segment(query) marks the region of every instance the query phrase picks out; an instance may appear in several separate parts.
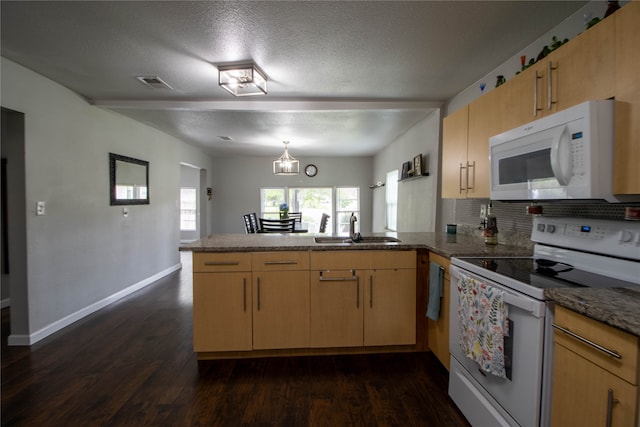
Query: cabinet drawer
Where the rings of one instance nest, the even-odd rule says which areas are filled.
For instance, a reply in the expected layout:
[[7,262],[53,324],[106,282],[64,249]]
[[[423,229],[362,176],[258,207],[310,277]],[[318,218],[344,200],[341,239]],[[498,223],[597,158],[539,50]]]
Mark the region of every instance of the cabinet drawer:
[[193,252],[193,272],[221,272],[244,271],[251,271],[251,253],[221,253]]
[[611,356],[604,352],[557,329],[554,332],[554,342],[574,351],[593,363],[622,378],[634,385],[638,385],[638,351],[639,339],[635,336],[560,306],[555,307],[555,324],[576,334],[583,338],[621,355],[620,359]]
[[364,251],[357,250],[353,251],[313,251],[310,255],[310,270],[339,270],[362,269],[368,269],[373,267],[371,256],[371,251]]
[[301,251],[286,251],[284,252],[258,252],[252,253],[252,271],[272,271],[295,270],[309,270],[309,252]]
[[368,253],[372,260],[372,269],[415,269],[417,264],[417,256],[416,251],[372,251]]

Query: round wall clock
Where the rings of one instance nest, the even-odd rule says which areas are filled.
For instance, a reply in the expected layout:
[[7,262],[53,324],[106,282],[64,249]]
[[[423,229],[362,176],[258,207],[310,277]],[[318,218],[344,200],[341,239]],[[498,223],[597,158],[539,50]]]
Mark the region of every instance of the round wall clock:
[[305,174],[309,177],[313,177],[317,175],[318,169],[314,164],[310,164],[305,167]]

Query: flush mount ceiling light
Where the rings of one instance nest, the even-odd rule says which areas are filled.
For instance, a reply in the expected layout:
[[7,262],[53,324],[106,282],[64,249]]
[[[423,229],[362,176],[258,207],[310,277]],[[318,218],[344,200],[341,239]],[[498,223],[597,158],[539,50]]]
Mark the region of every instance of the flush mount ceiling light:
[[285,148],[283,154],[277,159],[273,161],[273,173],[277,175],[295,175],[299,174],[299,161],[289,155],[287,146],[289,143],[289,141],[283,141]]
[[242,96],[263,95],[267,95],[267,80],[265,75],[253,64],[224,66],[218,67],[219,75],[219,85],[226,90],[235,96]]

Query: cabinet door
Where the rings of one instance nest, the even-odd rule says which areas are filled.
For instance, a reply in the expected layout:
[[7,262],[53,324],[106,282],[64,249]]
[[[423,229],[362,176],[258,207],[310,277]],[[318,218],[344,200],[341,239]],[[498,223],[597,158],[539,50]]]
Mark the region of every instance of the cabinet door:
[[362,274],[352,270],[311,271],[310,291],[312,304],[310,308],[311,316],[310,326],[311,332],[311,347],[317,348],[328,347],[350,347],[363,345],[363,308],[364,304],[363,289],[363,279]]
[[416,269],[411,269],[383,270],[370,270],[366,272],[364,288],[365,311],[364,316],[364,346],[401,345],[416,344]]
[[309,348],[309,271],[269,271],[269,272],[253,272],[253,349],[272,349]]
[[554,351],[554,365],[551,424],[553,427],[605,426],[607,417],[609,396],[613,399],[610,406],[611,426],[622,427],[635,427],[637,419],[636,407],[638,400],[638,387],[630,384],[583,358],[561,345],[556,344]]
[[545,59],[547,70],[551,70],[551,102],[549,102],[548,88],[546,88],[544,110],[546,115],[556,112],[589,100],[608,99],[614,97],[615,35],[615,19],[607,18],[554,51]]
[[[446,368],[449,370],[450,364],[449,339],[449,315],[450,309],[449,305],[450,291],[450,283],[449,268],[450,262],[447,258],[431,253],[429,256],[430,261],[435,262],[444,268],[444,272],[442,292],[440,300],[440,313],[437,321],[428,318],[428,347]],[[429,287],[433,286],[430,282]]]
[[500,87],[472,102],[469,106],[469,130],[467,154],[469,167],[468,171],[467,198],[488,198],[490,194],[490,183],[489,138],[502,132],[501,115],[501,102],[504,92]]
[[630,2],[612,15],[616,21],[616,39],[615,90],[616,105],[615,118],[615,133],[616,137],[614,153],[614,194],[640,194],[640,180],[637,174],[637,168],[640,163],[640,80],[638,76],[640,72],[640,32],[638,28],[640,20],[640,2]]
[[459,110],[445,117],[443,121],[442,173],[442,198],[462,198],[466,197],[466,174],[467,152],[468,130],[468,114],[469,108],[466,106]]
[[193,334],[195,352],[234,351],[252,350],[251,273],[243,272],[231,272],[229,273],[193,273]]
[[507,82],[501,87],[505,93],[503,99],[502,108],[504,112],[502,119],[503,123],[504,131],[512,129],[538,119],[542,118],[544,114],[543,107],[545,100],[544,94],[546,89],[547,71],[546,62],[542,61],[531,66]]

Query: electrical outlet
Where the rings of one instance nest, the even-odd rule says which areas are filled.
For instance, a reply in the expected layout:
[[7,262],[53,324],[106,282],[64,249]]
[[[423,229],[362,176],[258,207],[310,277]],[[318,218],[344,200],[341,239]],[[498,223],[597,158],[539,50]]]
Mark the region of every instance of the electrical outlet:
[[46,214],[45,207],[46,209],[45,201],[37,201],[36,206],[36,215],[40,216]]
[[480,217],[482,218],[486,217],[487,213],[487,205],[485,204],[481,204],[480,207]]

